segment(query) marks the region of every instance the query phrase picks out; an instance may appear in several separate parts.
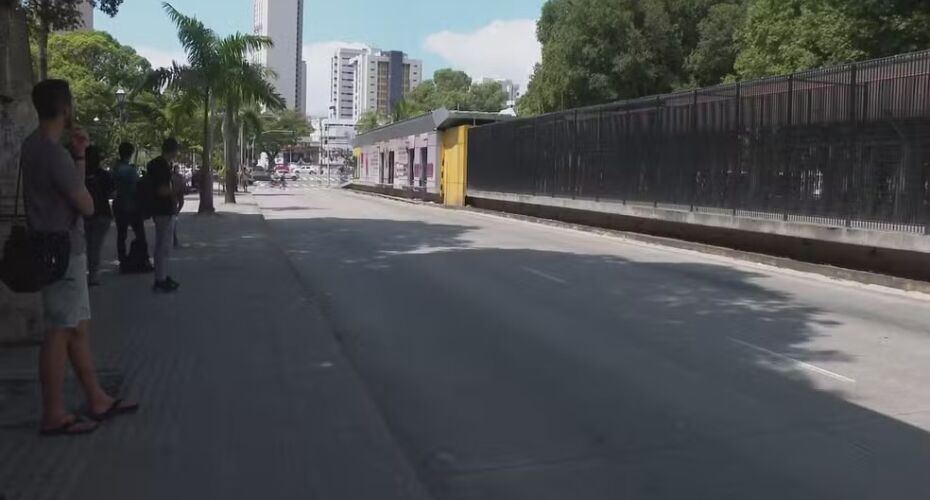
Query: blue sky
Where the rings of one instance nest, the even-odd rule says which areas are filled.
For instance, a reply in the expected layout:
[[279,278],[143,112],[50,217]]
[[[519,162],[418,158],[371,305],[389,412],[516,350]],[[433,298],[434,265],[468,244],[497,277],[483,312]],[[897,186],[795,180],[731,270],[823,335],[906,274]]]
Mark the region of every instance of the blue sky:
[[[510,78],[524,84],[539,56],[539,50],[533,30],[544,0],[305,0],[304,55],[309,65],[309,101],[311,113],[323,113],[327,106],[328,60],[336,46],[343,44],[365,44],[385,49],[397,49],[424,60],[427,73],[448,66],[467,71],[474,77]],[[156,65],[166,64],[182,54],[172,26],[163,12],[159,0],[126,0],[116,18],[111,19],[98,11],[95,15],[95,28],[110,32],[122,43],[134,47]],[[221,34],[250,30],[251,23],[251,0],[176,0],[171,4],[184,13],[196,16]]]

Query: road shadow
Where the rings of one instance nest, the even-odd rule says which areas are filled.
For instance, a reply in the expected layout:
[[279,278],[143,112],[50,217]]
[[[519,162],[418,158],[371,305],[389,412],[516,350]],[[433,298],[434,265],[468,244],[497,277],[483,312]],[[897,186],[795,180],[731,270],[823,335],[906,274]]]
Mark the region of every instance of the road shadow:
[[851,402],[842,381],[818,378],[796,361],[841,366],[854,360],[844,352],[812,348],[821,332],[839,325],[822,311],[765,285],[763,275],[717,264],[637,261],[610,255],[481,246],[472,235],[476,227],[378,219],[307,218],[267,221],[303,279],[319,294],[346,350],[369,385],[390,424],[438,498],[671,498],[843,498],[926,498],[930,493],[923,469],[930,460],[930,436],[926,431]]

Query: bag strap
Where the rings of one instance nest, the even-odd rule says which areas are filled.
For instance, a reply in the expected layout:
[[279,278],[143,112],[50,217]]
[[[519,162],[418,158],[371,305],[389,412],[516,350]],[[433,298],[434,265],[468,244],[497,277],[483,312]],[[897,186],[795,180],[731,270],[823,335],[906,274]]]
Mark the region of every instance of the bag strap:
[[17,178],[16,190],[14,200],[14,207],[13,216],[14,222],[19,216],[20,196],[22,195],[24,200],[25,196],[22,184],[23,170],[23,166],[22,157],[20,156]]

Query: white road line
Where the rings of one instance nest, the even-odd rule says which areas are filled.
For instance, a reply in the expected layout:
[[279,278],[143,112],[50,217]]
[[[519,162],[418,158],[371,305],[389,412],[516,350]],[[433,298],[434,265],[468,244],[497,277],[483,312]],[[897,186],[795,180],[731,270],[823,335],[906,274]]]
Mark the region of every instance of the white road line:
[[522,269],[530,273],[545,279],[558,283],[563,284],[567,284],[567,281],[544,272],[528,267],[523,266]]
[[787,362],[799,368],[847,383],[856,383],[856,380],[845,376],[819,367],[784,355],[741,340],[733,338],[729,338],[730,341],[750,349],[760,352]]

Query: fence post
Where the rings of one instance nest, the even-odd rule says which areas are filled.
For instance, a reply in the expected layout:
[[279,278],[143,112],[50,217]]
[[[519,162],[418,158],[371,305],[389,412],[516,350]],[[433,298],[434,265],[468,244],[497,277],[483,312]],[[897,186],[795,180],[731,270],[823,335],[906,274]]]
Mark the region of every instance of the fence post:
[[[691,174],[690,213],[695,211],[695,200],[697,192],[697,176],[699,165],[699,161],[697,151],[693,151],[693,166]],[[698,91],[696,88],[693,92],[692,110],[691,114],[692,122],[692,139],[695,140],[695,144],[700,148],[700,142],[697,137],[698,121],[697,117],[698,109]]]
[[[855,147],[858,143],[858,117],[856,109],[858,78],[858,65],[854,63],[850,68],[850,77],[848,110],[852,133],[853,138],[852,143]],[[852,183],[852,179],[847,179],[846,186],[846,192],[844,197],[846,217],[845,223],[845,227],[851,228],[852,224],[852,217],[853,209],[852,205],[851,194],[854,190]],[[847,175],[853,175],[855,167],[852,168],[853,172],[847,172]]]
[[577,184],[579,165],[578,138],[578,130],[579,126],[578,121],[578,110],[576,109],[573,114],[572,145],[569,164],[571,196],[574,200],[579,189]]
[[[741,82],[736,82],[736,89],[736,159],[735,178],[737,183],[741,181],[742,173],[742,119],[741,86]],[[735,196],[731,196],[732,208],[732,214],[735,218],[738,213],[738,201]],[[738,193],[735,188],[733,193]]]

